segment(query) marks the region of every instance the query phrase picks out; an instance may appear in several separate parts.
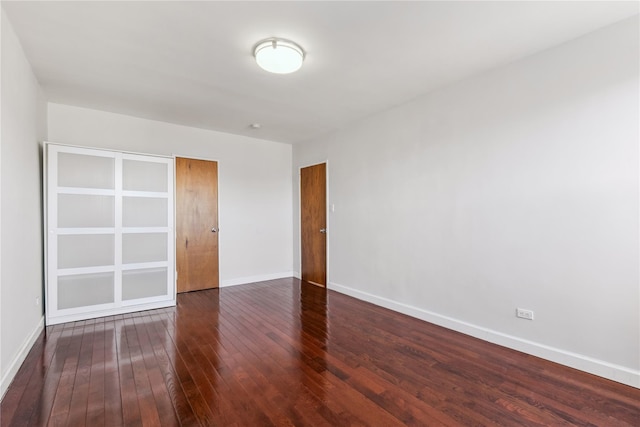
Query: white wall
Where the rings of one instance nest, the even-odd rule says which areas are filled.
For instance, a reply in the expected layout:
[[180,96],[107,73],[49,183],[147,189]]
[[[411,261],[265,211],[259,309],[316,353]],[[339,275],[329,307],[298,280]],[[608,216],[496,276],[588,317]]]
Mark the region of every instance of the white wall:
[[48,131],[49,141],[67,144],[153,154],[182,156],[217,160],[219,169],[219,250],[220,278],[222,286],[281,277],[290,277],[292,273],[292,197],[291,176],[292,146],[285,144],[194,128],[82,108],[50,103],[48,109]]
[[[42,284],[43,262],[41,211],[41,151],[39,143],[46,138],[46,103],[42,92],[10,23],[2,12],[1,36],[1,133],[0,180],[1,186],[0,207],[1,256],[0,289],[0,361],[2,380],[0,386],[0,395],[3,395],[25,357],[34,340],[43,328]],[[38,305],[35,298],[40,298]]]
[[[335,213],[330,214],[329,243],[329,287],[439,324],[629,384],[640,387],[639,193],[639,82],[638,16],[565,44],[423,96],[410,103],[369,118],[316,141],[294,146],[294,167],[329,159],[329,202],[335,204]],[[516,306],[536,311],[534,322],[515,318]],[[294,218],[299,218],[297,176],[294,180]],[[298,272],[298,229],[295,225],[294,269]]]

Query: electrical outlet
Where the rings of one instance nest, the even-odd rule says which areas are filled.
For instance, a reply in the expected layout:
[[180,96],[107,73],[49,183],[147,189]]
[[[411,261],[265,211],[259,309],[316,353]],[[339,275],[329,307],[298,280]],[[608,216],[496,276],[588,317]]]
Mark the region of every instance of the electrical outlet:
[[40,297],[36,297],[35,301],[35,305],[38,306],[40,305]]
[[529,320],[534,320],[534,312],[531,310],[524,309],[520,308],[516,308],[516,315],[517,317]]

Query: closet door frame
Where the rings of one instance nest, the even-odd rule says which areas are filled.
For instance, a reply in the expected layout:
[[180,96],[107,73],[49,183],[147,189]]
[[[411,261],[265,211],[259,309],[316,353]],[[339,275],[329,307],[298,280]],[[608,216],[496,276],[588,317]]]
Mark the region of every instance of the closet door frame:
[[[175,162],[173,157],[129,153],[44,142],[44,157],[44,181],[45,261],[45,316],[48,325],[163,307],[174,306],[176,302],[175,271],[174,173]],[[62,187],[58,186],[58,157],[59,153],[66,153],[108,158],[113,159],[114,189]],[[109,196],[113,197],[114,219],[113,227],[58,227],[58,194]],[[58,239],[60,235],[113,235],[114,242],[113,265],[67,268],[59,268],[58,259]],[[113,273],[113,302],[58,309],[58,277],[95,273]],[[123,236],[137,233],[151,233],[166,234],[166,261],[123,264]],[[166,164],[166,192],[127,190],[123,188],[123,164],[127,160]],[[166,226],[150,227],[124,227],[123,222],[123,203],[126,198],[146,198],[167,199]],[[166,291],[160,295],[123,300],[122,289],[123,272],[166,268]]]

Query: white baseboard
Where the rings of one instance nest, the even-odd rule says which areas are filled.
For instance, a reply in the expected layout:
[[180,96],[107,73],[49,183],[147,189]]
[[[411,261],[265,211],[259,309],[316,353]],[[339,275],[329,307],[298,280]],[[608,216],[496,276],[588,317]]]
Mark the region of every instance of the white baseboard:
[[602,377],[634,387],[640,388],[640,370],[635,370],[580,354],[553,347],[496,331],[402,303],[345,286],[330,282],[328,288],[364,301],[395,311],[462,333],[496,344],[532,355]]
[[18,371],[38,337],[44,328],[44,315],[34,329],[22,345],[14,358],[9,365],[9,367],[6,372],[2,377],[0,384],[0,396],[3,398],[6,392]]
[[232,279],[222,280],[219,287],[227,287],[258,282],[277,279],[293,277],[294,273],[295,272],[289,271],[288,272],[276,273],[261,275],[250,276]]

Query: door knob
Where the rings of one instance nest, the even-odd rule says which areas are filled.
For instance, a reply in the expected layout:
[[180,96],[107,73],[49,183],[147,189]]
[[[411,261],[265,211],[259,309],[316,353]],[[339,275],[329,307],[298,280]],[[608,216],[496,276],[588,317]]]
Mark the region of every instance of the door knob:
[[326,234],[326,228],[322,228],[321,230],[320,228],[320,233]]
[[211,232],[215,233],[219,230],[215,227],[212,227],[211,230]]

